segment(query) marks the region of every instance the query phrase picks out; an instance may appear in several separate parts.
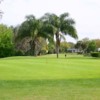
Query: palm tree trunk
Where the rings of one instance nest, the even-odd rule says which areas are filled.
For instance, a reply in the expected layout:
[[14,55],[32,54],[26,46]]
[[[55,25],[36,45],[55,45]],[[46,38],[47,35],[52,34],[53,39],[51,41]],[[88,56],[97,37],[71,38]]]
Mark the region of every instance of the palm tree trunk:
[[59,47],[56,43],[56,50],[57,58],[59,58]]
[[59,32],[57,32],[56,35],[56,50],[57,58],[59,58],[59,51],[60,43]]
[[30,55],[33,56],[34,54],[34,41],[32,39],[30,42]]
[[37,56],[38,52],[37,54],[37,49],[38,41],[36,37],[33,41],[32,39],[30,46],[31,44],[31,55],[34,56],[32,55]]

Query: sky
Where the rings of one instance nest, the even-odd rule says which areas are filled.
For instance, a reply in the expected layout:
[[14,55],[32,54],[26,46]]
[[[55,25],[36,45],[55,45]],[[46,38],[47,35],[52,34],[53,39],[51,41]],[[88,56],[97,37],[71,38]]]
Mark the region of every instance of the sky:
[[[7,24],[5,25],[11,26],[9,25],[17,26],[17,25],[22,23],[25,19],[25,16],[28,15],[32,14],[39,18],[44,15],[44,14],[48,12],[50,13],[54,13],[58,15],[62,14],[63,13],[67,12],[71,15],[69,16],[74,19],[76,23],[75,26],[79,39],[77,40],[80,40],[84,38],[95,39],[100,39],[100,0],[3,0],[3,1],[0,5],[0,11],[1,9],[4,13],[2,19],[0,19],[0,23]],[[67,41],[73,42],[77,41],[68,36],[66,37]]]

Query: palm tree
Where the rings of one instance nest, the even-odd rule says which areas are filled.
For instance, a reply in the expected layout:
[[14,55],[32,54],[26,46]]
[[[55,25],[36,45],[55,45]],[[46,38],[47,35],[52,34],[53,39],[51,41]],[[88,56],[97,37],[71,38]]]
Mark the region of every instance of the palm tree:
[[59,16],[58,16],[54,14],[46,13],[42,18],[42,20],[45,24],[45,26],[49,27],[44,31],[48,33],[53,32],[50,34],[54,37],[55,34],[56,38],[56,47],[57,59],[58,57],[60,44],[61,38],[62,36],[64,38],[63,34],[64,35],[69,35],[74,38],[77,39],[78,38],[76,30],[74,26],[75,23],[73,19],[69,17],[69,14],[67,13],[62,14]]
[[36,17],[32,15],[28,15],[30,16],[26,16],[26,21],[23,22],[19,29],[18,36],[18,38],[23,39],[21,38],[30,37],[31,39],[30,44],[31,48],[30,52],[31,50],[31,55],[33,55],[37,56],[38,53],[37,50],[39,47],[40,49],[39,45],[40,47],[39,43],[40,45],[40,37],[42,37],[46,39],[48,34],[47,35],[44,31],[43,23],[42,20],[34,18]]
[[36,17],[32,15],[28,15],[30,16],[26,16],[26,20],[22,23],[19,29],[18,36],[19,37],[16,37],[21,39],[26,37],[30,37],[31,39],[30,44],[31,48],[30,52],[31,50],[31,55],[35,55],[36,56],[37,55],[36,51],[38,42],[38,40],[41,34],[40,35],[40,30],[42,26],[42,22],[38,19],[34,18]]

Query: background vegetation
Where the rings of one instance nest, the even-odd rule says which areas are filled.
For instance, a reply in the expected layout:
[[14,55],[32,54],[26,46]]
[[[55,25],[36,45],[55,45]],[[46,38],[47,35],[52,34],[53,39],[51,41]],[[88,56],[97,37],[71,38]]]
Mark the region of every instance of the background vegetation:
[[[52,35],[51,33],[45,31],[46,28],[47,30],[47,27],[43,26],[43,24],[41,21],[42,25],[40,31],[42,30],[42,32],[39,32],[37,36],[36,33],[37,32],[36,30],[32,36],[32,33],[27,31],[34,30],[34,27],[33,25],[32,27],[33,29],[30,29],[31,26],[27,25],[29,24],[28,20],[27,20],[24,22],[19,26],[13,27],[14,26],[9,27],[5,25],[1,24],[0,27],[0,57],[15,56],[22,56],[29,55],[34,56],[48,54],[55,54],[57,52],[56,49],[56,42],[54,38],[54,36],[55,34]],[[90,55],[91,52],[99,52],[100,46],[100,39],[89,40],[88,38],[84,38],[83,40],[77,41],[77,43],[69,42],[66,41],[64,37],[66,36],[62,34],[60,34],[63,38],[62,42],[60,39],[59,50],[59,52],[62,53],[73,52],[71,50],[75,49],[77,51],[73,51],[76,53],[81,54]],[[29,19],[30,23],[32,22]],[[31,17],[33,16],[28,16]],[[29,28],[28,30],[26,29]],[[32,18],[31,20],[33,20]],[[42,33],[43,31],[43,35]],[[34,22],[33,23],[34,25]]]

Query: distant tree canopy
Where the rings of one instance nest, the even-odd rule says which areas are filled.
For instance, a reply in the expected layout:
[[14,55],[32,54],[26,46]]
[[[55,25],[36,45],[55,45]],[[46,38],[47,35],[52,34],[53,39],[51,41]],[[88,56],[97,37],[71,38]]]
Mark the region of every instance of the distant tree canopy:
[[97,49],[98,48],[100,48],[100,39],[96,39],[94,40],[96,44]]
[[93,52],[97,50],[97,45],[96,40],[90,40],[87,38],[85,38],[79,41],[75,44],[75,48],[77,48],[80,52],[87,53]]

